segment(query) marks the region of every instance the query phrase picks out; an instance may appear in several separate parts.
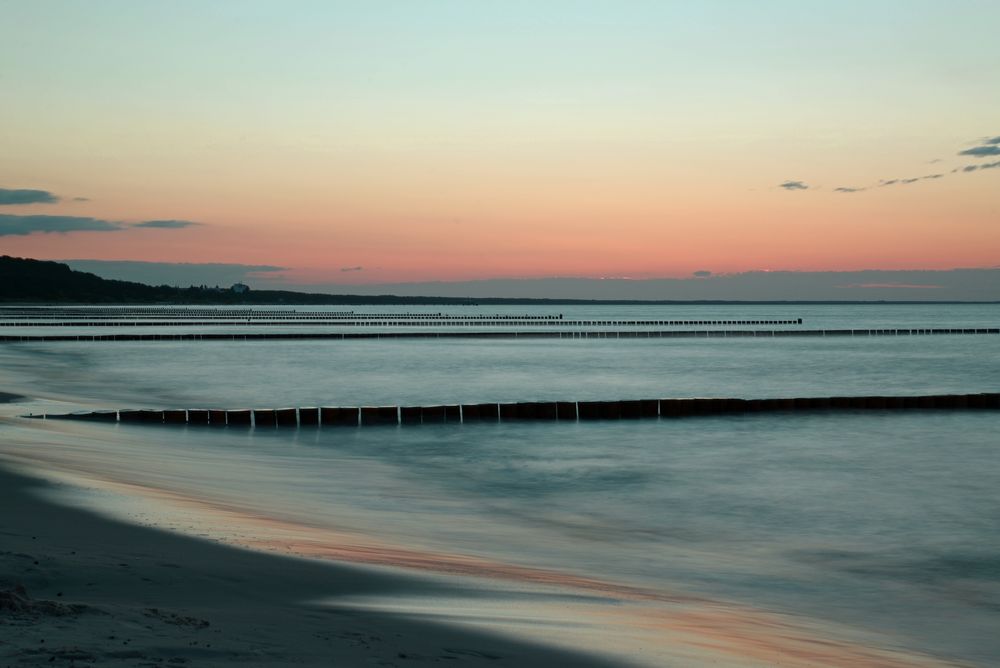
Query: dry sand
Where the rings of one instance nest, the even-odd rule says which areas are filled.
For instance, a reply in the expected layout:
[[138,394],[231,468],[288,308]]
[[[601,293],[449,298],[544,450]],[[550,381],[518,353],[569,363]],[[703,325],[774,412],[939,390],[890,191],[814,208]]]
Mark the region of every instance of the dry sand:
[[220,666],[224,665],[391,666],[447,665],[462,666],[606,666],[622,664],[431,622],[344,607],[330,609],[307,601],[426,590],[439,586],[414,578],[253,552],[111,520],[49,502],[36,493],[48,484],[0,469],[0,666],[50,665],[97,666]]

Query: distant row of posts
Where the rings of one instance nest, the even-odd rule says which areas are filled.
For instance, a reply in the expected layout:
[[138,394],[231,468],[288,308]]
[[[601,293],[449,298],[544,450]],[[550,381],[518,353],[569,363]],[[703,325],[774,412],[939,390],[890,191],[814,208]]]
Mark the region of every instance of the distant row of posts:
[[801,318],[793,320],[571,320],[517,317],[503,317],[493,318],[485,317],[425,319],[381,319],[375,318],[353,319],[282,318],[259,320],[208,319],[202,320],[175,319],[171,320],[129,319],[120,318],[77,320],[14,320],[7,322],[0,320],[0,327],[158,327],[181,326],[332,326],[361,327],[453,327],[474,326],[478,327],[543,326],[588,326],[599,327],[632,326],[749,326],[801,325]]
[[83,341],[103,342],[109,341],[296,340],[454,339],[589,339],[698,338],[770,338],[793,337],[861,337],[946,335],[1000,335],[1000,328],[921,328],[917,329],[842,329],[820,330],[637,330],[617,331],[595,330],[551,331],[442,331],[368,332],[285,332],[243,333],[221,332],[188,333],[65,335],[1,335],[0,342]]

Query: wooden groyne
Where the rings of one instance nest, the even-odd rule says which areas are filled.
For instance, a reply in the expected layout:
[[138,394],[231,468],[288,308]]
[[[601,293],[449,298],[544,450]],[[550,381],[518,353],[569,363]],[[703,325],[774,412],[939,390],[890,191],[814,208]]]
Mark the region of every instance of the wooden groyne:
[[925,328],[903,329],[891,329],[760,330],[583,330],[561,331],[442,331],[370,332],[291,332],[239,333],[208,332],[204,333],[108,334],[94,334],[0,335],[0,342],[101,341],[198,341],[223,340],[227,341],[250,340],[361,340],[394,339],[574,339],[699,338],[831,337],[921,336],[926,335],[1000,335],[1000,328]]
[[792,412],[870,411],[1000,410],[1000,393],[901,396],[849,396],[759,399],[722,398],[690,398],[602,401],[554,401],[459,404],[420,406],[307,407],[299,408],[125,410],[25,416],[37,418],[130,423],[193,425],[213,427],[269,428],[345,427],[454,423],[528,421],[583,421],[678,418],[727,414]]
[[563,318],[562,314],[469,314],[420,311],[397,312],[319,311],[314,310],[274,309],[188,308],[150,307],[88,307],[20,307],[0,306],[0,318],[81,318],[85,319],[106,318],[187,318],[195,317],[214,318],[264,319],[275,318],[361,319],[370,318],[380,319],[389,318],[404,319],[408,318],[429,319],[496,319],[509,318],[529,320],[554,320]]
[[506,317],[493,318],[487,317],[461,318],[448,317],[438,318],[423,318],[385,319],[370,317],[358,319],[353,318],[323,319],[309,318],[281,318],[236,320],[229,318],[190,320],[179,319],[171,320],[116,319],[98,320],[61,320],[55,321],[41,320],[0,322],[0,327],[164,327],[187,326],[315,326],[368,327],[454,327],[471,326],[478,327],[545,326],[553,327],[584,326],[599,327],[632,326],[778,326],[802,324],[801,319],[787,320],[571,320],[540,318]]

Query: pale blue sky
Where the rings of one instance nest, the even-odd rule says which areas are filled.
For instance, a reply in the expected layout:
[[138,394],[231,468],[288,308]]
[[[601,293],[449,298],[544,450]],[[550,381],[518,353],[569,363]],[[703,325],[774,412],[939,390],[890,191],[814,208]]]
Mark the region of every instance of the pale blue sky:
[[418,113],[421,122],[459,123],[474,132],[476,115],[490,117],[499,108],[515,107],[556,128],[567,119],[547,119],[548,107],[583,105],[587,122],[606,115],[610,124],[629,119],[652,125],[658,113],[673,121],[689,113],[706,112],[712,120],[727,120],[731,130],[771,123],[805,124],[849,115],[854,123],[878,125],[894,110],[901,125],[917,128],[948,120],[981,126],[993,120],[998,94],[1000,2],[501,2],[262,2],[10,1],[0,2],[0,60],[9,113],[72,121],[130,112],[192,114],[251,116],[255,123],[304,121],[320,128],[325,115],[368,126],[368,132],[393,131],[393,114]]

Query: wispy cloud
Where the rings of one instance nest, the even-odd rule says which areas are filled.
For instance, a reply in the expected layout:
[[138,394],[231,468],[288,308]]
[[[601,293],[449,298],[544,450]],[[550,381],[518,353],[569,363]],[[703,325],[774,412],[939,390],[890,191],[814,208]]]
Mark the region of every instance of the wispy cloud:
[[143,228],[178,229],[201,225],[200,223],[184,220],[165,219],[163,220],[153,220],[145,221],[133,224],[132,227]]
[[33,189],[14,189],[0,188],[0,205],[18,205],[42,203],[57,203],[60,199],[49,191]]
[[0,236],[19,236],[37,233],[65,233],[83,231],[116,231],[124,228],[121,223],[88,217],[45,215],[22,215],[0,214]]
[[977,157],[983,157],[1000,156],[1000,136],[986,137],[979,140],[979,145],[971,148],[960,151],[957,155],[965,155]]
[[[833,188],[832,192],[845,194],[862,192],[870,189],[901,185],[907,185],[926,180],[936,180],[944,178],[949,174],[960,174],[992,169],[1000,168],[1000,161],[956,166],[946,173],[936,173],[915,177],[883,179],[872,185],[866,186],[844,186]],[[978,157],[995,156],[1000,156],[1000,135],[978,139],[979,145],[960,151],[957,155],[966,155]],[[804,181],[786,181],[778,186],[787,190],[805,190],[810,188]],[[930,163],[941,162],[938,158]],[[820,190],[819,187],[812,190]]]
[[340,268],[341,273],[342,272],[354,272],[363,271],[364,268],[361,266],[354,266],[350,267],[344,267]]
[[1000,168],[1000,161],[990,163],[983,163],[975,165],[967,165],[953,170],[953,172],[961,172],[963,173],[989,169]]
[[980,157],[996,156],[1000,154],[1000,145],[996,144],[984,144],[984,145],[973,147],[959,152],[958,155],[964,155]]
[[191,221],[169,220],[154,220],[131,223],[88,217],[52,215],[32,215],[0,214],[0,236],[20,236],[38,233],[56,233],[61,234],[85,231],[120,231],[135,227],[148,228],[177,229],[200,224]]

